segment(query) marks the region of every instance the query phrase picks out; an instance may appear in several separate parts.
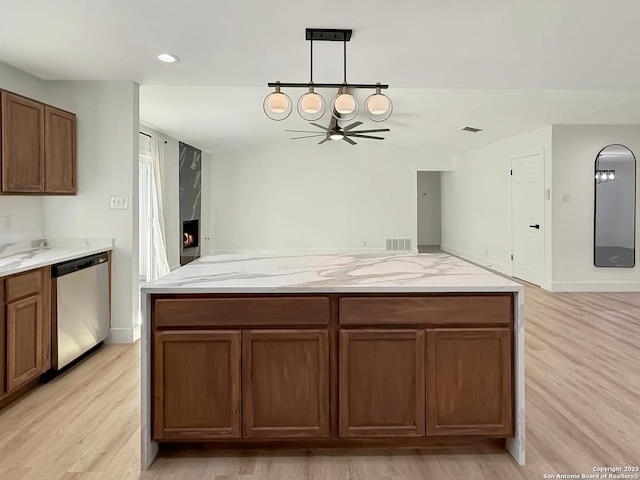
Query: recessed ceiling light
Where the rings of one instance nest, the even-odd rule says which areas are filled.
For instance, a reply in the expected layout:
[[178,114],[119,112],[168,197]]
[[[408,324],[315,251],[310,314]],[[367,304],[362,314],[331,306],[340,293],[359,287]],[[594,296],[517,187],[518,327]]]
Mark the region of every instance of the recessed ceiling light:
[[158,60],[159,60],[166,63],[176,63],[180,61],[179,57],[175,55],[168,53],[162,53],[157,56]]

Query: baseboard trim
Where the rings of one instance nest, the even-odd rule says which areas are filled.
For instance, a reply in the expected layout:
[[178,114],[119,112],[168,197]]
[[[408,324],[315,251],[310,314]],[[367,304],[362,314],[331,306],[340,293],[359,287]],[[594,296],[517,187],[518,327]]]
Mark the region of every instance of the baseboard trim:
[[640,282],[593,282],[587,281],[581,282],[559,281],[553,281],[551,284],[551,291],[554,292],[640,292]]
[[215,249],[210,251],[209,255],[233,254],[248,255],[312,255],[317,254],[321,255],[334,254],[414,254],[419,253],[417,249],[397,251],[393,251],[377,248],[362,248],[358,249],[297,249],[275,250],[262,250],[240,249]]
[[[140,325],[136,325],[135,327],[131,328],[111,328],[109,336],[105,343],[112,344],[129,344],[133,343],[140,338]],[[136,335],[136,329],[137,331],[137,338]]]
[[458,250],[449,246],[445,245],[441,245],[441,249],[445,252],[471,262],[477,265],[488,269],[508,276],[512,276],[511,268],[505,265],[489,261],[485,258],[478,257]]

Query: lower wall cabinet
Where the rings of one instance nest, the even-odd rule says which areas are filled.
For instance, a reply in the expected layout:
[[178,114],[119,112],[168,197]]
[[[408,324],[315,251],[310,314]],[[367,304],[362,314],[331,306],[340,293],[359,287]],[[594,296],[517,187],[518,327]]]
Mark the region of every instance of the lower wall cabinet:
[[425,330],[347,330],[340,332],[339,343],[339,434],[343,437],[367,437],[420,436],[425,434],[425,339]]
[[7,325],[6,329],[7,341],[7,376],[6,380],[8,393],[39,376],[42,372],[43,299],[41,293],[7,304]]
[[47,267],[5,277],[0,280],[0,400],[4,400],[3,405],[19,396],[22,387],[38,379],[42,373],[49,369],[51,339],[50,341],[50,269]]
[[243,435],[247,438],[268,438],[327,437],[329,432],[329,353],[328,330],[253,330],[243,332],[242,344],[243,424]]
[[221,438],[240,438],[240,353],[241,331],[168,331],[156,333],[154,348],[154,434],[156,439],[172,440],[187,439],[207,440]]

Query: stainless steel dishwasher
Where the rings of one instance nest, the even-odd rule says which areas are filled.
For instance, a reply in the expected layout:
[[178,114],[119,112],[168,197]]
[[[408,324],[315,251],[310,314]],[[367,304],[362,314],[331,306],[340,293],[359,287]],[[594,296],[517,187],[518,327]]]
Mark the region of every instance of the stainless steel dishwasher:
[[54,320],[52,328],[52,360],[53,370],[60,370],[105,340],[109,334],[110,324],[109,282],[108,259],[107,252],[57,264],[52,267]]

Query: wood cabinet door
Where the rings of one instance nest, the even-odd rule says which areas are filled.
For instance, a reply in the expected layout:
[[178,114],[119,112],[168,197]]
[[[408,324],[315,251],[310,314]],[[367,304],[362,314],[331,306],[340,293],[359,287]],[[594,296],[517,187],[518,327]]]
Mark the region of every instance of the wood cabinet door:
[[512,435],[512,360],[511,333],[509,328],[458,328],[427,330],[427,435]]
[[240,438],[240,346],[241,336],[239,331],[162,331],[155,334],[153,347],[154,411],[154,437],[158,440],[176,440],[187,439],[197,441],[221,438]]
[[243,332],[243,372],[243,435],[248,438],[328,437],[329,432],[329,353],[328,330],[254,330]]
[[2,141],[2,192],[7,193],[36,193],[44,191],[44,105],[40,103],[2,91],[2,117],[1,121]]
[[42,295],[35,295],[10,303],[7,307],[6,333],[7,337],[7,392],[10,392],[40,375],[42,363],[43,305]]
[[76,194],[76,115],[51,107],[45,106],[45,192],[49,193],[70,194]]
[[342,330],[339,336],[339,433],[341,437],[372,437],[423,436],[425,431],[425,330]]

